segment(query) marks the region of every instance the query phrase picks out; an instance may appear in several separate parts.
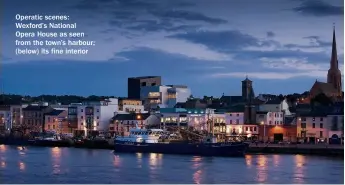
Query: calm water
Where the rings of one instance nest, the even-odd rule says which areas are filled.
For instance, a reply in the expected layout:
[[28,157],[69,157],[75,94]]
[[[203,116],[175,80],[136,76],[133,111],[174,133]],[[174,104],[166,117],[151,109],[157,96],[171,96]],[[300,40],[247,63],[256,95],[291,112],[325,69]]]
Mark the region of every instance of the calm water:
[[188,156],[153,154],[123,154],[115,155],[109,150],[93,150],[69,148],[42,148],[28,147],[23,150],[21,147],[0,145],[0,183],[158,183],[274,183],[344,183],[344,161],[335,159],[297,155],[248,155],[244,158],[229,158]]

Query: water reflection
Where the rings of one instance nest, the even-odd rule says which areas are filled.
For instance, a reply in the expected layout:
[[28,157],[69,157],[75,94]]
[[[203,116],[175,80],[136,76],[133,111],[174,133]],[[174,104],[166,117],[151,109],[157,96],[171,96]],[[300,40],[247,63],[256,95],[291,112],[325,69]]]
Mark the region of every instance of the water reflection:
[[24,162],[19,162],[19,167],[20,171],[25,171],[26,166]]
[[161,165],[161,161],[163,154],[150,153],[149,155],[149,159],[150,169],[153,170],[151,169],[156,169],[157,167],[157,166]]
[[25,148],[22,146],[17,146],[17,149],[20,155],[25,155],[26,153],[25,152]]
[[118,155],[114,155],[114,158],[113,163],[115,167],[119,168],[121,165],[121,161],[119,156]]
[[202,158],[198,156],[194,156],[192,159],[193,165],[192,164],[193,169],[196,169],[201,166],[201,164]]
[[163,154],[150,153],[149,156],[150,179],[152,180],[156,180],[157,178],[157,170],[161,165]]
[[193,162],[192,168],[195,169],[196,169],[196,171],[193,175],[193,180],[195,184],[200,184],[203,171],[201,170],[203,169],[200,169],[202,165],[202,157],[198,156],[194,156],[191,161]]
[[200,184],[202,175],[202,170],[200,170],[196,171],[193,175],[193,179],[195,184]]
[[5,145],[1,144],[0,147],[0,152],[5,152],[7,148]]
[[249,168],[250,167],[252,166],[252,155],[247,155],[245,156],[246,164]]
[[51,149],[53,170],[53,174],[57,174],[61,172],[61,148],[57,147],[55,147]]
[[268,164],[267,157],[264,155],[260,155],[259,157],[258,155],[257,162],[257,181],[260,182],[266,182],[268,174],[267,173],[267,168]]
[[6,162],[2,161],[1,163],[1,167],[4,168],[6,167]]
[[136,153],[137,159],[138,168],[142,168],[142,153]]
[[273,155],[273,159],[274,167],[278,167],[280,163],[281,157],[280,155]]
[[294,172],[295,170],[294,177],[294,183],[300,184],[304,183],[304,168],[305,160],[305,156],[301,155],[296,155],[294,159],[296,160],[294,160],[295,164],[295,167]]

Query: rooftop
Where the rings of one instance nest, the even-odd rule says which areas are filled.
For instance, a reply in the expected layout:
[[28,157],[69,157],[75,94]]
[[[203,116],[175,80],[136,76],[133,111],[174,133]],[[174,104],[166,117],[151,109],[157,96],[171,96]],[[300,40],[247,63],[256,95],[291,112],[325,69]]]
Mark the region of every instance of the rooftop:
[[63,110],[54,109],[54,110],[46,114],[46,115],[53,116],[57,116],[61,114],[61,113],[65,111]]
[[155,78],[162,78],[159,76],[143,76],[139,77],[131,77],[127,79],[142,79]]
[[22,109],[25,111],[42,111],[42,110],[47,108],[50,106],[38,106],[30,105],[25,108]]
[[130,114],[118,114],[113,117],[112,120],[145,120],[152,114],[146,113],[132,113]]

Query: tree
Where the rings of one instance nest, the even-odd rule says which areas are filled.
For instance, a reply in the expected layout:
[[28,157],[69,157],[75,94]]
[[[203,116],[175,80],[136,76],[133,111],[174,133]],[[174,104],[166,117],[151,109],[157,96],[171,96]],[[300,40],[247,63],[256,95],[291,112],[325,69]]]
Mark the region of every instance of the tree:
[[285,97],[281,94],[277,97],[282,101],[282,99],[283,101]]

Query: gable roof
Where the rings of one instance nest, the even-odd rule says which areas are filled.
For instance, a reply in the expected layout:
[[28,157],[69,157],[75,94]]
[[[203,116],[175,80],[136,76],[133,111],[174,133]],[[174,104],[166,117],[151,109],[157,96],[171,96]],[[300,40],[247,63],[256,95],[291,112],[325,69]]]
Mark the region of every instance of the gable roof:
[[50,106],[38,106],[30,105],[25,108],[23,108],[23,111],[41,111],[49,107]]
[[280,103],[284,100],[280,100],[279,98],[275,99],[269,100],[264,104],[282,104]]
[[224,103],[226,103],[229,107],[232,103],[233,104],[244,102],[243,97],[241,96],[222,96],[220,99],[221,102]]
[[57,116],[66,110],[61,110],[55,109],[50,112],[45,115],[53,116]]
[[[152,114],[146,113],[141,113],[143,114],[137,113],[133,113],[129,114],[118,114],[113,117],[112,120],[145,120]],[[140,119],[138,119],[138,117],[140,114]]]
[[315,81],[314,85],[312,86],[311,91],[313,88],[317,88],[320,91],[326,94],[331,93],[337,93],[337,91],[331,83],[327,83],[323,82]]

